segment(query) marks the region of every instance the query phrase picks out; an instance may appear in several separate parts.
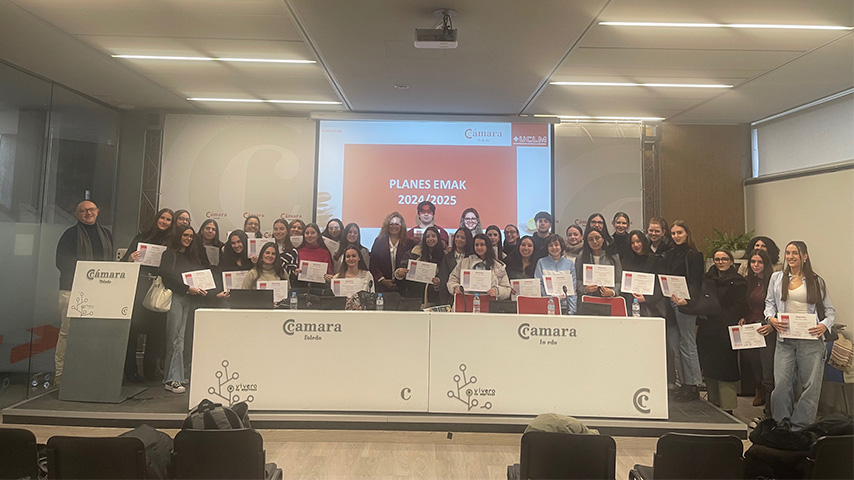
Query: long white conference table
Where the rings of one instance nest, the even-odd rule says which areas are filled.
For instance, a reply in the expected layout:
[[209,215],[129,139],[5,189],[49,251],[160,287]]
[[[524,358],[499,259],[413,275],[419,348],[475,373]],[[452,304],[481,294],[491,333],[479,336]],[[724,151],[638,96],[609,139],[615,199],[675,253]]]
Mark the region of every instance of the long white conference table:
[[189,403],[195,405],[205,398],[226,404],[249,400],[251,410],[321,412],[397,412],[454,414],[529,415],[554,412],[583,417],[666,419],[668,415],[665,357],[665,326],[662,318],[559,316],[469,313],[249,310],[200,309],[196,313]]

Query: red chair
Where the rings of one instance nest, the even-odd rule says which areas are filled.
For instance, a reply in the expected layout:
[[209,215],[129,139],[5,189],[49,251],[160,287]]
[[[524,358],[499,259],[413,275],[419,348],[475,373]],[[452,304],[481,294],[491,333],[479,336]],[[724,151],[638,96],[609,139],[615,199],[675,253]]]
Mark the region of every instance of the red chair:
[[548,303],[549,299],[553,299],[555,307],[555,314],[560,316],[561,312],[560,298],[556,297],[531,297],[519,296],[517,299],[517,314],[537,314],[544,315],[548,314]]
[[[455,294],[454,299],[454,312],[472,312],[474,295],[472,294]],[[489,302],[496,299],[496,297],[485,295],[479,295],[480,303],[480,310],[483,314],[489,312]]]
[[605,305],[609,305],[611,309],[610,316],[620,316],[624,317],[628,316],[627,311],[626,303],[624,298],[620,296],[612,297],[597,297],[584,295],[582,298],[582,303],[587,303]]

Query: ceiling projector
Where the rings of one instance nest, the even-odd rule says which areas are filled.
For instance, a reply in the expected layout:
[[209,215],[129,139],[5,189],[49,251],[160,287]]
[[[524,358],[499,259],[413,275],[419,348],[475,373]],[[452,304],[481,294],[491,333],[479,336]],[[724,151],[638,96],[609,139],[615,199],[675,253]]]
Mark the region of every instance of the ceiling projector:
[[457,39],[457,29],[449,28],[437,28],[433,29],[416,29],[414,47],[422,49],[448,49],[457,48],[458,44]]

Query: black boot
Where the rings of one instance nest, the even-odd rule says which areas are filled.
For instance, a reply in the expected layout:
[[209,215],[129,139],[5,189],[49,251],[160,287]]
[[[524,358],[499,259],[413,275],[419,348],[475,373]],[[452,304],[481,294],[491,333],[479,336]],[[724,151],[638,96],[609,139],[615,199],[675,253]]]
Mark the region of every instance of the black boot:
[[682,389],[674,396],[674,401],[679,402],[687,402],[695,400],[699,398],[699,393],[697,385],[683,385]]

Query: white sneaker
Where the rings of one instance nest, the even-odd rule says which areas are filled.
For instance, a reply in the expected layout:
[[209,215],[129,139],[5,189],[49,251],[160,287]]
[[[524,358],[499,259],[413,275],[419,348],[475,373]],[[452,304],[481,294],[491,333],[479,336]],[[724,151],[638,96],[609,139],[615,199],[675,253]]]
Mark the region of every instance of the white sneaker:
[[181,383],[177,381],[173,381],[164,385],[165,390],[170,391],[177,394],[185,393],[186,389]]

